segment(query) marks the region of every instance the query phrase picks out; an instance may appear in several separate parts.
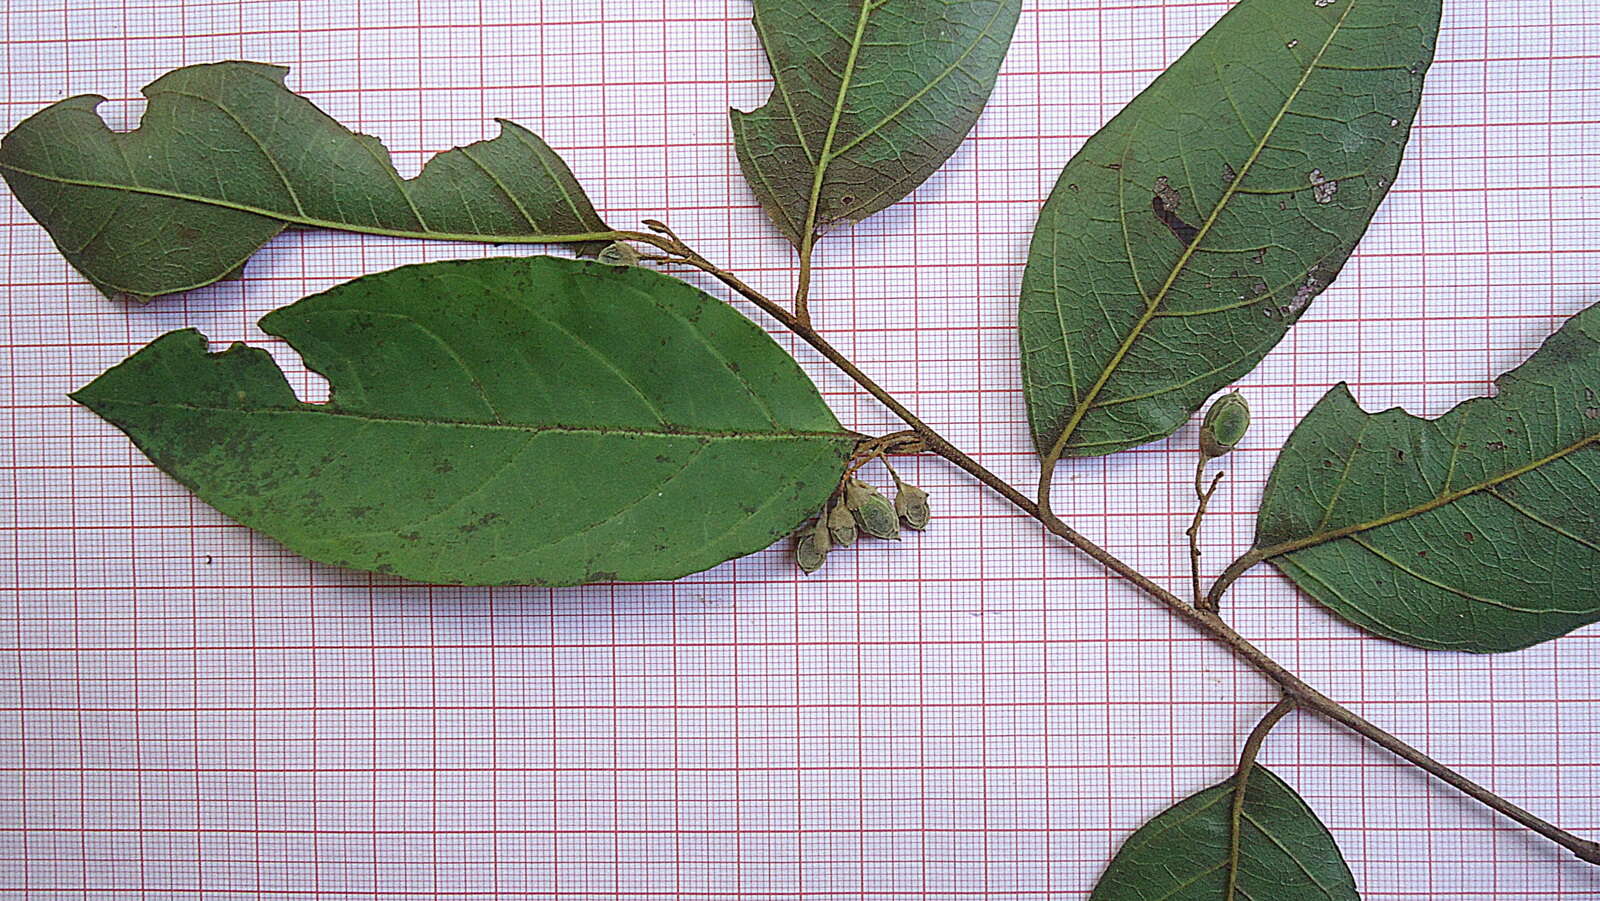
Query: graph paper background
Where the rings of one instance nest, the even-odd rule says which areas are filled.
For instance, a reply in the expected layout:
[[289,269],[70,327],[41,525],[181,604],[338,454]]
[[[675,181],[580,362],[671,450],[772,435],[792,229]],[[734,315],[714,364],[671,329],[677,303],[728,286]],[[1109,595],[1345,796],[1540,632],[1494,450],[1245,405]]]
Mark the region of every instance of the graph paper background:
[[[803,579],[777,549],[671,584],[492,590],[425,587],[309,564],[199,504],[66,394],[160,333],[196,325],[216,342],[263,339],[256,318],[307,293],[396,264],[502,251],[313,232],[285,234],[252,260],[242,279],[136,309],[105,301],[69,268],[8,192],[1,192],[0,425],[0,894],[34,898],[1082,898],[1129,830],[1179,797],[1223,778],[1242,738],[1273,697],[1260,679],[944,464],[909,461],[910,479],[935,494],[932,532],[837,554],[822,574]],[[661,216],[709,255],[781,295],[795,263],[739,178],[724,111],[760,105],[770,86],[743,0],[6,3],[0,20],[3,126],[71,93],[102,93],[114,127],[137,123],[140,86],[174,66],[239,57],[291,65],[290,83],[344,123],[383,138],[407,175],[439,149],[493,135],[495,115],[532,126],[565,156],[613,224]],[[1437,63],[1404,174],[1349,269],[1243,388],[1259,420],[1219,497],[1207,540],[1213,568],[1245,546],[1266,472],[1292,424],[1332,382],[1349,379],[1364,404],[1438,414],[1526,356],[1563,318],[1600,299],[1600,12],[1580,0],[1449,0]],[[965,147],[912,199],[823,244],[816,287],[819,323],[843,349],[989,466],[1022,485],[1035,479],[1017,376],[1014,306],[1032,220],[1071,152],[1229,7],[1219,0],[1028,0],[993,101]],[[1494,659],[1416,652],[1364,637],[1311,606],[1264,569],[1241,582],[1228,605],[1235,624],[1320,687],[1504,794],[1578,833],[1600,834],[1600,629]],[[1297,716],[1276,730],[1263,755],[1329,823],[1368,899],[1595,899],[1600,874],[1335,728]],[[1073,524],[1171,585],[1184,581],[1193,427],[1168,442],[1063,469],[1058,507]],[[889,430],[887,415],[805,350],[799,354],[847,425]],[[326,391],[281,345],[273,346],[307,398]]]

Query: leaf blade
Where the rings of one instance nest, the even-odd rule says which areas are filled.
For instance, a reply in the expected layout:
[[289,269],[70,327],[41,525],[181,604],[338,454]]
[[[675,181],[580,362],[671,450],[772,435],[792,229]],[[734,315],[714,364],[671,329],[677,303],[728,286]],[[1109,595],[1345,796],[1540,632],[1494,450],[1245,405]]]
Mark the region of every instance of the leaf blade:
[[[766,104],[750,113],[730,109],[737,155],[750,183],[777,226],[799,248],[834,222],[862,220],[904,198],[947,160],[973,126],[993,87],[1021,8],[1020,0],[914,0],[889,6],[886,0],[860,0],[847,4],[808,0],[755,0],[754,22],[773,72],[775,87]],[[897,142],[918,147],[897,150]]]
[[1521,649],[1600,620],[1600,495],[1600,336],[1600,305],[1576,314],[1524,363],[1498,379],[1495,396],[1470,400],[1432,421],[1395,409],[1368,415],[1342,384],[1329,391],[1292,433],[1268,482],[1258,520],[1253,558],[1268,560],[1322,606],[1370,631],[1413,646],[1487,653]]
[[[1225,898],[1228,893],[1235,777],[1186,798],[1151,819],[1125,842],[1090,896],[1091,901],[1147,901],[1151,898],[1190,901]],[[1359,901],[1352,875],[1330,833],[1295,791],[1269,770],[1255,764],[1247,784],[1239,829],[1240,850],[1235,888],[1238,898],[1271,898],[1277,901]]]
[[854,445],[795,362],[747,319],[686,284],[646,270],[547,258],[428,263],[368,276],[267,315],[262,329],[287,340],[334,388],[327,405],[300,403],[266,352],[241,346],[209,356],[197,331],[171,332],[76,393],[74,398],[126,432],[153,461],[223,513],[318,561],[435,582],[552,585],[675,578],[768,546],[827,500]]
[[1073,156],[1041,212],[1018,305],[1024,387],[1035,444],[1044,459],[1107,454],[1167,437],[1210,396],[1254,367],[1341,269],[1392,184],[1419,104],[1423,75],[1431,62],[1440,11],[1439,0],[1418,4],[1389,0],[1348,0],[1319,6],[1286,0],[1243,0]]
[[294,225],[414,238],[486,242],[590,240],[609,231],[564,163],[536,135],[505,119],[498,137],[437,154],[414,179],[401,179],[378,140],[351,132],[284,85],[285,68],[238,61],[184,67],[170,72],[143,88],[149,104],[137,130],[113,133],[95,111],[104,99],[90,94],[68,98],[27,118],[0,141],[0,173],[72,264],[106,294],[144,299],[203,286],[229,276],[284,227]]

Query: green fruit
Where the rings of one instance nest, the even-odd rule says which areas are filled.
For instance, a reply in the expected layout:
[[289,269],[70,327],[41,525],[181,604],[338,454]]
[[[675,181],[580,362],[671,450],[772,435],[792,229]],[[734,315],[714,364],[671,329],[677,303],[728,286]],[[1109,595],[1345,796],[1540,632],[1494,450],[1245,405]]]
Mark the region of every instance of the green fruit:
[[1249,405],[1241,394],[1236,391],[1223,397],[1214,403],[1205,416],[1200,433],[1201,454],[1209,459],[1223,456],[1232,451],[1244,438],[1250,426],[1251,416]]

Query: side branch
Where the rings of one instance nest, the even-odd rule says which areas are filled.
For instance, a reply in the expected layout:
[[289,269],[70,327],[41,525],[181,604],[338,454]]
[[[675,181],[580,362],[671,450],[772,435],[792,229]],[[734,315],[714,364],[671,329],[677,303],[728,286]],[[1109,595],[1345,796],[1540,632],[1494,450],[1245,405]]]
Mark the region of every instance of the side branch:
[[1197,466],[1195,477],[1195,491],[1197,498],[1197,508],[1187,532],[1190,548],[1191,588],[1195,606],[1214,613],[1220,611],[1215,601],[1208,600],[1202,592],[1201,581],[1201,560],[1203,555],[1200,545],[1200,533],[1210,502],[1227,472],[1218,472],[1207,489],[1202,482],[1208,458],[1202,457]]
[[[1311,687],[1233,629],[1218,615],[1191,605],[1060,520],[1048,506],[1056,460],[1044,460],[1038,503],[961,451],[868,376],[809,325],[732,274],[705,259],[659,222],[645,221],[655,233],[618,233],[618,239],[645,242],[718,279],[806,342],[902,420],[921,438],[927,449],[962,469],[1044,526],[1048,530],[1157,601],[1277,684],[1288,700],[1343,725],[1503,815],[1565,847],[1582,860],[1600,866],[1600,844],[1553,825],[1432,758]],[[1218,597],[1227,584],[1259,560],[1247,554],[1228,568],[1211,593]]]

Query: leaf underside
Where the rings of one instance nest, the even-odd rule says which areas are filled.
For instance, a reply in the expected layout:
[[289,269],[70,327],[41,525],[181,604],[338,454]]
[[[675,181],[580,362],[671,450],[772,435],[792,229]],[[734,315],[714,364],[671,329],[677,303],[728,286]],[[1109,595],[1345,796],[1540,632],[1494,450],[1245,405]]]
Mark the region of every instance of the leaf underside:
[[1471,399],[1432,421],[1395,409],[1368,415],[1341,384],[1330,391],[1295,429],[1274,468],[1259,513],[1256,550],[1320,603],[1357,625],[1402,643],[1428,648],[1491,652],[1521,649],[1600,619],[1600,310],[1598,304],[1572,318],[1520,367],[1499,378],[1495,397]]
[[430,263],[364,277],[267,315],[260,326],[298,350],[309,368],[327,377],[334,391],[328,404],[300,403],[266,351],[241,345],[207,355],[205,337],[190,329],[163,336],[73,396],[122,430],[158,465],[217,509],[316,561],[441,583],[558,585],[676,578],[766,547],[826,502],[854,445],[795,361],[754,324],[692,286],[648,270],[545,257]]
[[782,232],[798,246],[836,222],[861,220],[907,196],[949,158],[975,123],[994,86],[1020,12],[1021,0],[755,0],[755,26],[773,72],[775,87],[766,105],[752,112],[730,111],[737,154],[751,187]]
[[210,284],[236,273],[253,253],[289,224],[405,237],[490,242],[558,239],[608,230],[566,165],[538,136],[504,119],[499,137],[437,154],[414,179],[401,179],[379,140],[351,132],[283,84],[287,68],[236,61],[177,68],[143,88],[148,107],[136,131],[112,132],[95,111],[104,98],[87,94],[62,100],[22,122],[0,142],[0,172],[29,213],[45,227],[69,262],[109,296],[143,300]]
[[1130,837],[1109,866],[1091,895],[1091,901],[1310,901],[1360,901],[1352,876],[1331,834],[1293,789],[1259,764],[1251,770],[1241,814],[1238,870],[1233,899],[1227,899],[1234,778],[1191,796],[1153,818]]
[[1433,55],[1441,0],[1242,0],[1071,159],[1041,212],[1023,282],[1019,322],[1023,379],[1035,445],[1046,460],[1111,453],[1170,436],[1211,394],[1252,370],[1342,269],[1396,176]]

